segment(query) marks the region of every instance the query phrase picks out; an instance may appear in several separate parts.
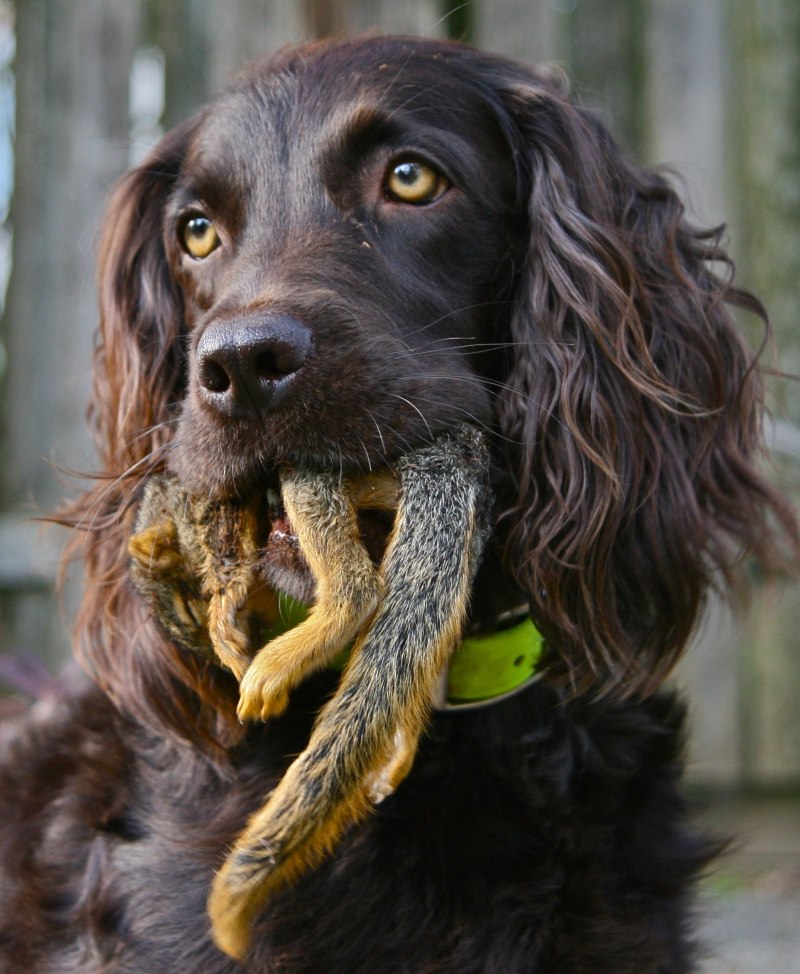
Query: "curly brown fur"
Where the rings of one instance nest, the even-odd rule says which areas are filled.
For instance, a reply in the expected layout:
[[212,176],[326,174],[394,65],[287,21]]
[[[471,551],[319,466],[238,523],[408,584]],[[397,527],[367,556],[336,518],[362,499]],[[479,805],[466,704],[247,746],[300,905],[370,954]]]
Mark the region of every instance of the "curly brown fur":
[[[214,870],[295,756],[307,748],[313,720],[334,685],[321,674],[297,688],[284,715],[262,726],[237,723],[237,681],[210,657],[183,649],[159,630],[129,577],[127,547],[146,480],[165,469],[190,494],[226,501],[276,489],[283,465],[355,476],[382,470],[466,422],[489,436],[496,503],[491,539],[472,589],[470,623],[476,631],[491,629],[502,611],[526,601],[547,642],[545,682],[483,713],[435,716],[407,779],[371,816],[344,835],[335,853],[257,911],[244,969],[255,974],[398,972],[687,974],[696,965],[688,928],[691,883],[712,851],[688,831],[678,785],[682,714],[670,696],[650,695],[686,645],[710,583],[733,586],[750,556],[770,567],[796,565],[800,544],[793,512],[762,473],[760,371],[737,331],[733,311],[749,310],[768,323],[760,303],[734,286],[719,233],[693,229],[666,177],[631,164],[598,121],[552,75],[458,45],[400,37],[310,45],[255,67],[204,110],[165,137],[146,162],[123,180],[110,203],[100,262],[101,323],[92,411],[105,477],[64,516],[80,527],[75,546],[85,557],[88,584],[79,623],[80,651],[100,688],[25,729],[3,767],[4,841],[0,958],[15,971],[228,972],[235,968],[211,943],[204,906]],[[393,169],[416,161],[433,167],[436,195],[413,207],[388,192]],[[191,259],[180,242],[192,218],[211,220],[222,244],[205,259]],[[275,571],[303,583],[290,540],[274,531],[269,548]],[[254,353],[245,363],[230,350],[232,335]],[[253,335],[269,336],[270,355],[260,360]],[[223,353],[234,372],[225,380],[213,358]]]

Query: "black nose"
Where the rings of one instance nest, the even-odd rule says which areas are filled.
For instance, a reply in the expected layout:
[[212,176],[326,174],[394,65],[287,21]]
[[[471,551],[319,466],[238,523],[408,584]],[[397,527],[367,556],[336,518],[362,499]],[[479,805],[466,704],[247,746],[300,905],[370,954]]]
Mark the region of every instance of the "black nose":
[[208,326],[199,341],[196,353],[196,372],[200,395],[207,404],[225,416],[258,416],[278,405],[289,392],[311,349],[311,332],[307,326],[292,316],[275,314],[260,314],[219,321]]

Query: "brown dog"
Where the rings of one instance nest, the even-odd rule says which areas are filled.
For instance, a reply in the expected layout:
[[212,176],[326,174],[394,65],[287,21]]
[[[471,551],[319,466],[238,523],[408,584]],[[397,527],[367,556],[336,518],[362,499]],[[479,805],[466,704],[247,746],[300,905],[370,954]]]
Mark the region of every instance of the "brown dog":
[[[687,643],[710,585],[735,586],[748,556],[767,566],[796,564],[800,544],[793,511],[762,474],[760,376],[731,309],[766,315],[757,300],[733,286],[718,233],[693,228],[665,176],[632,164],[599,120],[574,102],[560,77],[460,45],[407,38],[370,38],[289,49],[245,74],[202,111],[171,132],[119,186],[110,203],[100,256],[101,321],[92,409],[103,475],[70,512],[87,575],[77,643],[93,683],[9,730],[0,763],[0,969],[31,974],[231,974],[240,967],[213,943],[208,914],[209,893],[218,936],[249,974],[565,974],[684,974],[697,968],[690,921],[692,884],[717,848],[689,827],[679,784],[684,714],[674,695],[657,690]],[[478,477],[464,475],[449,525],[441,478],[403,466],[425,457],[432,465],[465,425],[485,438],[494,500],[483,557],[468,594],[467,635],[456,651],[479,662],[471,708],[433,713],[406,778],[369,816],[399,729],[415,742],[432,674],[449,652],[480,530]],[[290,632],[277,682],[268,661],[278,591],[309,602],[314,573],[350,585],[324,553],[333,536],[345,538],[364,574],[341,619],[320,586],[329,639],[299,648]],[[128,547],[154,476],[163,478],[166,517],[144,547],[173,580],[143,594],[132,580]],[[316,510],[341,503],[342,531],[296,534],[279,499],[282,472],[309,476]],[[354,485],[401,475],[400,520],[381,510],[356,512],[375,578],[353,533]],[[241,671],[243,714],[276,714],[285,691],[355,626],[356,649],[345,672],[325,666],[296,685],[281,716],[239,722]],[[186,572],[183,529],[200,532],[217,562]],[[533,680],[525,663],[534,623],[545,643]],[[205,535],[199,506],[187,520],[171,496],[216,510]],[[465,454],[463,446],[448,455],[451,474]],[[420,551],[419,578],[407,553]]]

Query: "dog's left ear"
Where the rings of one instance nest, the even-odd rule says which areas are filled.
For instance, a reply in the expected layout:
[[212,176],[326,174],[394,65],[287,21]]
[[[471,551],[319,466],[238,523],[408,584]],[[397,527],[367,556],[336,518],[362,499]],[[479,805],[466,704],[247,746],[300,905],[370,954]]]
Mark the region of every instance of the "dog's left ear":
[[600,122],[571,101],[563,88],[545,77],[519,75],[504,80],[505,126],[517,163],[528,228],[510,328],[508,365],[498,409],[516,493],[507,508],[509,562],[531,599],[532,610],[552,652],[554,671],[576,688],[612,689],[622,694],[652,691],[671,668],[696,623],[705,591],[713,581],[734,582],[747,553],[773,565],[781,548],[796,560],[799,534],[790,506],[760,473],[762,389],[754,357],[736,330],[728,305],[749,310],[769,322],[759,301],[731,285],[732,267],[720,245],[720,230],[700,232],[685,223],[683,206],[664,176],[630,164]]
[[163,238],[164,209],[179,173],[199,119],[195,116],[166,134],[146,160],[119,182],[109,202],[100,245],[98,284],[100,323],[95,351],[93,393],[89,411],[95,433],[102,470],[94,486],[61,515],[66,523],[78,528],[68,552],[84,560],[87,582],[76,622],[77,652],[97,681],[121,708],[154,727],[190,738],[216,752],[241,732],[235,725],[235,687],[226,675],[161,636],[141,599],[135,596],[129,576],[128,542],[134,529],[136,506],[148,475],[163,463],[165,446],[173,434],[175,411],[185,386],[185,324],[180,293],[169,266]]

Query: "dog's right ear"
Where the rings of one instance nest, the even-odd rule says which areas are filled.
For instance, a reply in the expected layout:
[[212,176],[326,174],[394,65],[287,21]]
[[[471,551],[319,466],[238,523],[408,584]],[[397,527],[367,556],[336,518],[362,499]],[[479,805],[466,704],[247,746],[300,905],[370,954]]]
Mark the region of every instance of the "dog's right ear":
[[90,410],[101,461],[107,473],[122,474],[151,455],[167,438],[162,424],[168,420],[170,407],[182,396],[185,381],[182,340],[185,329],[180,292],[170,273],[163,240],[163,208],[178,175],[198,119],[194,117],[169,132],[141,164],[121,180],[109,201],[100,244],[98,268],[98,295],[100,307],[100,325],[94,365],[94,384]]

